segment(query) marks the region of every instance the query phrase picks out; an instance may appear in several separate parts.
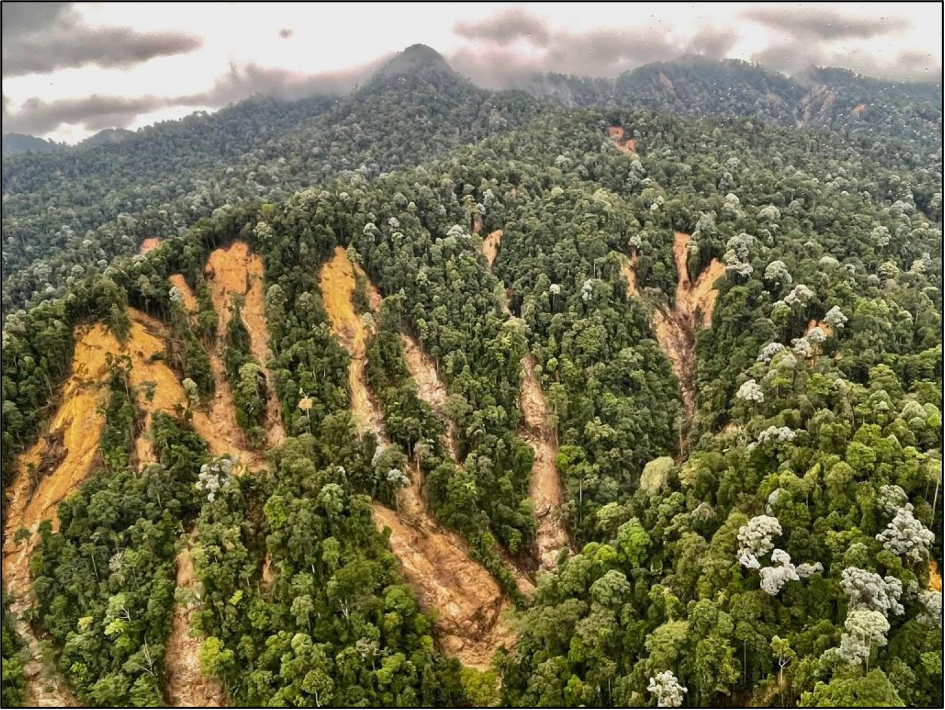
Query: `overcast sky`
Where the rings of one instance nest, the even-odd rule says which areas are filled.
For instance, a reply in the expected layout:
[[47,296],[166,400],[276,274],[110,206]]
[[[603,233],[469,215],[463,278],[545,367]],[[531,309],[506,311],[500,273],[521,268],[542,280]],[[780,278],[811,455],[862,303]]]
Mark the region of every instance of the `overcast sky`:
[[72,143],[107,127],[134,128],[201,110],[213,110],[261,90],[292,97],[319,90],[342,91],[363,78],[379,61],[413,43],[426,43],[443,54],[453,67],[482,85],[504,89],[536,70],[611,77],[647,62],[669,60],[686,53],[751,60],[788,73],[813,65],[846,67],[865,74],[898,79],[942,81],[942,5],[938,3],[744,3],[555,4],[471,3],[378,5],[189,3],[2,3],[3,132],[26,132]]

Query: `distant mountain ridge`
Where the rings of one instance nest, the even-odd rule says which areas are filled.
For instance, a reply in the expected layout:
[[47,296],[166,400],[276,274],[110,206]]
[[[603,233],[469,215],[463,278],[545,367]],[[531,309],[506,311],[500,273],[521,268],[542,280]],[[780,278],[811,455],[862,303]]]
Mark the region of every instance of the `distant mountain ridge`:
[[[565,106],[623,105],[632,100],[652,110],[715,115],[736,115],[738,101],[752,101],[759,112],[758,117],[785,125],[820,127],[845,123],[849,113],[860,105],[881,95],[886,100],[871,107],[866,105],[853,116],[870,120],[865,114],[883,113],[889,100],[908,99],[941,103],[941,84],[934,82],[901,82],[878,79],[840,68],[812,67],[790,77],[757,64],[735,59],[712,60],[694,55],[684,55],[674,60],[649,63],[611,78],[588,77],[550,72],[536,74],[524,80],[519,88],[534,96],[551,100]],[[414,76],[433,82],[451,80],[472,83],[454,70],[439,52],[425,44],[413,44],[383,64],[355,94],[362,93],[381,84]],[[25,134],[4,134],[3,156],[16,155],[27,151],[47,152],[70,147]],[[105,129],[74,146],[85,148],[119,142],[135,133],[124,129]],[[258,99],[251,96],[233,106]]]
[[19,133],[9,133],[2,136],[2,156],[5,157],[23,154],[28,152],[45,153],[61,150],[67,147],[32,135]]
[[[835,130],[858,139],[892,138],[922,166],[941,154],[941,91],[931,84],[900,84],[865,78],[844,70],[816,69],[794,79],[739,60],[711,61],[696,56],[646,65],[611,80],[550,74],[538,75],[521,90],[489,91],[453,70],[440,54],[426,45],[412,45],[380,67],[369,80],[346,96],[317,96],[291,101],[258,94],[211,114],[201,112],[134,131],[106,131],[76,147],[8,156],[3,159],[3,312],[55,295],[82,264],[105,264],[118,253],[133,253],[144,239],[175,233],[224,205],[261,199],[280,200],[298,190],[355,175],[368,179],[434,159],[458,146],[513,129],[559,108],[596,105],[704,118],[746,118],[785,126]],[[915,199],[929,205],[929,186],[924,184]]]

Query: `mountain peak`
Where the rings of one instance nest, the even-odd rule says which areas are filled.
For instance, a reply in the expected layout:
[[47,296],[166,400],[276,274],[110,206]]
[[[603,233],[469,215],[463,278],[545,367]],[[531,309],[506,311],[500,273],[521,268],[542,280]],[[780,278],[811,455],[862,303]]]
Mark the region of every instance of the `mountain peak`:
[[442,55],[432,48],[423,44],[413,44],[392,58],[377,71],[374,78],[383,80],[397,77],[417,75],[427,77],[434,75],[454,75],[453,71]]

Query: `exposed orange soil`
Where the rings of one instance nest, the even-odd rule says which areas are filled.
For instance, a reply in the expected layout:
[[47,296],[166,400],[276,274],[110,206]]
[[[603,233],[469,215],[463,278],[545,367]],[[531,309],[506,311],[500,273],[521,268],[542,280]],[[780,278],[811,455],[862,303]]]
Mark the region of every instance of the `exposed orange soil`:
[[439,379],[435,362],[432,357],[426,354],[412,338],[404,333],[400,335],[407,366],[417,386],[419,397],[425,401],[445,420],[447,428],[446,441],[450,453],[455,460],[458,456],[458,442],[455,422],[442,414],[448,398],[448,393],[445,386]]
[[153,250],[157,248],[161,244],[161,239],[156,237],[152,237],[144,240],[141,244],[139,249],[139,253],[144,254]]
[[182,274],[174,274],[169,276],[169,280],[172,285],[180,290],[183,296],[183,302],[185,307],[189,312],[194,313],[199,310],[199,305],[189,285]]
[[[458,441],[455,422],[443,416],[443,411],[448,395],[445,385],[440,381],[434,360],[420,349],[416,342],[409,336],[401,334],[405,358],[409,371],[417,386],[419,397],[426,402],[447,421],[446,443],[453,461],[458,460]],[[411,470],[411,486],[404,491],[399,502],[400,511],[417,518],[421,515],[426,515],[425,509],[422,472],[414,466]],[[534,583],[502,546],[497,544],[496,548],[499,555],[510,569],[520,592],[525,596],[534,592]]]
[[272,568],[272,560],[271,555],[267,553],[263,565],[261,572],[261,584],[264,590],[270,589],[275,580],[275,573]]
[[379,436],[383,436],[383,424],[381,414],[372,399],[366,383],[366,343],[369,335],[367,326],[362,318],[355,312],[352,299],[355,288],[355,271],[343,248],[337,247],[332,259],[324,264],[320,272],[320,286],[323,298],[323,304],[331,322],[334,331],[348,351],[351,358],[349,369],[349,384],[351,396],[351,405],[356,422],[362,430],[370,430]]
[[[508,604],[490,573],[471,558],[463,541],[457,534],[441,529],[427,510],[423,490],[423,476],[415,462],[411,462],[408,469],[411,484],[399,492],[397,512],[376,502],[371,505],[378,530],[390,529],[390,544],[406,578],[415,587],[422,607],[436,611],[437,636],[445,651],[467,665],[478,668],[487,667],[495,650],[502,644],[511,645],[513,637],[500,616]],[[352,298],[355,288],[355,269],[340,246],[320,271],[320,284],[325,308],[336,334],[350,354],[349,380],[354,417],[360,429],[375,431],[381,445],[387,445],[382,416],[368,390],[365,373],[365,348],[368,331],[363,319],[354,310]],[[372,307],[376,307],[375,290],[369,291]]]
[[[674,257],[677,268],[677,286],[674,308],[658,307],[653,311],[653,324],[658,343],[666,354],[678,379],[686,417],[687,429],[695,413],[697,403],[694,379],[695,363],[695,340],[697,329],[710,327],[717,294],[714,284],[725,272],[725,265],[714,258],[693,284],[688,273],[688,246],[692,236],[677,231],[674,235]],[[628,286],[628,296],[637,295],[636,284],[634,280],[632,292]]]
[[[148,430],[153,414],[158,411],[172,412],[185,401],[184,391],[176,375],[159,356],[164,352],[167,335],[162,324],[138,310],[130,308],[131,329],[127,342],[122,346],[104,324],[81,326],[77,329],[73,373],[63,389],[61,403],[48,428],[50,435],[41,439],[20,456],[17,464],[19,472],[11,488],[11,499],[5,527],[6,546],[12,544],[12,533],[21,526],[32,530],[43,519],[52,517],[54,527],[59,524],[53,515],[56,504],[77,489],[91,472],[96,461],[104,418],[96,409],[107,400],[108,371],[105,359],[108,353],[128,356],[131,361],[129,385],[137,390],[137,404],[144,415],[144,432]],[[253,464],[260,463],[259,458],[232,445],[233,431],[227,428],[223,412],[212,410],[210,415],[197,411],[193,413],[193,426],[208,443],[215,456],[233,452]],[[29,467],[39,465],[45,455],[52,456],[59,447],[55,442],[61,432],[63,455],[61,461],[31,489]],[[145,434],[135,443],[140,464],[157,460]],[[153,396],[149,400],[145,391],[153,382]]]
[[[99,442],[105,421],[98,408],[107,401],[108,370],[106,360],[107,353],[118,353],[120,349],[116,339],[103,324],[76,328],[76,342],[72,373],[64,386],[59,406],[48,427],[49,434],[41,438],[19,457],[16,463],[16,474],[10,489],[10,500],[4,521],[3,578],[8,590],[19,596],[25,596],[29,587],[29,555],[36,541],[35,537],[16,546],[12,537],[21,526],[33,532],[43,519],[52,518],[54,528],[59,523],[53,514],[57,503],[74,491],[90,473],[97,459]],[[42,466],[45,458],[51,469],[37,473],[43,476],[36,482],[31,472]]]
[[[199,655],[202,639],[192,636],[190,632],[192,617],[197,607],[174,603],[172,630],[167,640],[166,653],[167,678],[165,697],[171,707],[225,707],[229,705],[224,690],[218,680],[204,675],[200,670]],[[188,548],[183,548],[177,557],[176,586],[181,589],[193,589],[198,583],[194,576],[192,560]]]
[[[108,367],[105,361],[109,353],[118,354],[121,349],[115,336],[100,322],[92,326],[80,326],[75,333],[76,342],[71,374],[63,389],[60,404],[48,427],[49,435],[40,439],[21,456],[18,464],[19,474],[13,483],[6,519],[4,538],[9,543],[18,528],[23,527],[33,530],[40,521],[50,516],[57,503],[74,491],[90,473],[96,461],[105,418],[98,410],[108,399]],[[33,486],[28,468],[39,465],[45,454],[54,455],[55,441],[61,435],[65,456]],[[4,555],[4,580],[10,584]]]
[[[29,607],[29,556],[37,540],[35,532],[39,522],[48,518],[58,527],[55,506],[76,490],[95,468],[104,419],[97,409],[107,401],[109,375],[106,358],[108,353],[130,357],[129,385],[136,390],[138,407],[144,414],[144,433],[148,431],[154,412],[172,411],[186,402],[184,390],[176,375],[162,359],[168,335],[162,323],[130,307],[131,328],[127,342],[123,346],[102,323],[77,327],[72,374],[63,388],[61,402],[48,427],[49,434],[38,441],[17,459],[17,474],[11,487],[10,503],[4,523],[3,577],[9,591],[18,595],[12,609],[20,615]],[[214,455],[234,454],[245,464],[256,466],[263,464],[261,456],[237,446],[240,435],[235,419],[235,409],[221,371],[216,371],[217,395],[208,412],[192,411],[192,424]],[[33,704],[42,706],[73,705],[78,704],[55,679],[42,680],[38,661],[41,651],[39,644],[25,623],[20,630],[34,657],[26,667],[29,682],[28,695]],[[143,433],[135,443],[139,465],[155,461],[156,457],[147,434]],[[170,281],[184,292],[185,305],[196,308],[196,300],[182,277],[175,275]],[[35,533],[31,538],[17,545],[12,538],[21,526]],[[30,470],[41,466],[51,468],[35,484]],[[145,391],[153,392],[150,400]]]
[[[561,550],[570,548],[569,536],[558,513],[565,500],[564,493],[556,466],[557,447],[553,430],[547,425],[547,413],[543,393],[533,373],[534,359],[529,355],[522,359],[523,380],[520,392],[520,406],[525,420],[520,434],[534,450],[534,461],[530,489],[530,497],[533,502],[537,524],[536,543],[540,571],[551,572],[555,570],[558,556]],[[502,309],[512,318],[506,299]],[[492,262],[487,255],[490,266]]]
[[[263,264],[259,256],[250,252],[247,244],[238,241],[225,248],[215,250],[210,255],[205,272],[210,286],[212,302],[219,317],[219,335],[222,342],[230,316],[230,307],[237,296],[243,296],[242,319],[250,337],[250,350],[257,363],[262,367],[266,377],[268,392],[266,426],[267,445],[274,448],[285,439],[285,432],[282,424],[281,409],[276,393],[274,380],[268,370],[268,362],[270,355],[268,331],[265,318]],[[222,362],[214,364],[215,374],[218,367],[222,370]]]
[[636,153],[636,143],[635,139],[629,138],[625,138],[625,132],[623,128],[616,126],[612,126],[608,128],[608,137],[613,141],[615,145],[620,151],[628,154],[632,153]]
[[627,292],[628,296],[633,297],[638,295],[638,288],[636,280],[635,267],[639,256],[635,254],[628,259],[623,259],[621,263],[621,272],[628,284]]
[[487,262],[489,268],[492,269],[502,238],[502,230],[496,230],[488,235],[483,241],[483,245],[482,250]]
[[811,318],[805,331],[805,336],[808,335],[813,328],[818,327],[823,331],[825,335],[829,337],[833,335],[833,328],[822,320],[812,319]]
[[[141,390],[138,395],[138,405],[145,414],[144,433],[136,444],[139,455],[139,463],[154,462],[156,458],[148,439],[151,420],[154,413],[160,411],[174,412],[175,407],[186,404],[186,394],[176,374],[161,360],[153,359],[155,355],[164,352],[167,334],[163,324],[134,309],[128,309],[132,319],[132,331],[128,343],[128,350],[133,362],[131,381],[133,386],[138,387],[148,382],[156,383],[153,399],[149,401]],[[192,411],[192,424],[195,430],[207,443],[213,456],[233,455],[252,469],[264,465],[265,461],[260,455],[241,446],[242,433],[236,421],[236,413],[231,391],[222,372],[222,363],[215,364],[211,356],[216,382],[216,394],[207,411],[199,409]]]
[[435,610],[438,639],[447,653],[456,657],[465,665],[481,669],[488,666],[495,651],[501,645],[510,646],[514,641],[514,636],[500,616],[509,606],[495,581],[483,567],[471,559],[465,546],[457,535],[440,530],[425,515],[419,519],[412,519],[375,502],[372,506],[377,527],[391,529],[390,543],[405,576],[416,589],[422,608]]
[[935,591],[941,594],[943,587],[943,580],[936,561],[932,560],[929,563],[929,584],[928,586],[929,590]]
[[530,497],[533,502],[537,524],[536,539],[540,569],[546,572],[553,572],[557,567],[557,559],[560,552],[570,546],[568,534],[559,516],[559,512],[565,501],[564,493],[555,463],[557,451],[554,439],[554,433],[547,423],[548,418],[543,393],[533,373],[534,361],[530,356],[522,360],[524,374],[520,395],[520,405],[525,421],[523,437],[533,449],[535,454],[530,488]]

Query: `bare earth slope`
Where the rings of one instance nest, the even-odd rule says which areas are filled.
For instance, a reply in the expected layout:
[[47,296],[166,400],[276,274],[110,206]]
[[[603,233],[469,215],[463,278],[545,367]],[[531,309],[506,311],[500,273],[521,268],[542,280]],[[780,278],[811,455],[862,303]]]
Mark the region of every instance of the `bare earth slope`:
[[713,283],[725,273],[725,265],[714,259],[693,283],[688,272],[688,246],[691,236],[677,231],[674,235],[674,255],[678,273],[675,303],[673,309],[657,308],[653,314],[653,323],[658,342],[669,358],[679,382],[687,422],[691,422],[697,406],[694,377],[695,371],[695,339],[698,328],[709,328],[717,296]]
[[[230,316],[230,307],[237,296],[243,298],[242,319],[250,337],[250,349],[254,358],[263,369],[267,379],[269,397],[267,403],[267,443],[270,447],[278,445],[285,437],[281,419],[281,412],[272,377],[268,370],[268,361],[270,356],[268,330],[266,325],[263,286],[263,263],[259,256],[251,252],[245,243],[237,241],[226,248],[217,249],[210,254],[206,269],[206,275],[211,288],[211,296],[214,307],[219,316],[219,328],[220,340],[225,335]],[[215,369],[223,366],[221,362],[214,365]]]
[[[203,640],[190,634],[192,616],[197,607],[176,603],[174,607],[172,629],[167,641],[166,650],[167,674],[165,696],[168,703],[175,707],[225,707],[229,704],[221,684],[215,679],[202,675],[199,663],[199,650]],[[183,548],[177,557],[177,569],[176,584],[179,589],[192,589],[196,584],[189,549]]]
[[[391,548],[399,560],[405,577],[416,588],[422,607],[435,610],[438,639],[446,652],[457,657],[465,665],[482,668],[488,665],[498,646],[511,644],[513,637],[501,618],[508,604],[489,572],[471,558],[464,543],[458,535],[442,529],[428,513],[422,491],[421,471],[412,463],[408,471],[412,483],[400,493],[397,512],[378,503],[372,504],[375,522],[379,529],[389,528]],[[320,282],[324,305],[336,334],[351,355],[349,377],[353,413],[359,426],[376,434],[382,445],[387,443],[383,433],[383,418],[368,389],[365,372],[365,345],[369,334],[365,321],[353,310],[352,299],[355,287],[355,269],[340,246],[332,259],[321,269]],[[376,292],[372,292],[372,306],[377,304]]]
[[[569,536],[559,514],[560,509],[566,500],[556,465],[557,448],[553,430],[547,425],[547,413],[543,392],[533,373],[534,359],[528,354],[521,362],[523,375],[520,404],[525,419],[521,434],[535,453],[530,490],[530,496],[534,504],[537,524],[536,543],[540,571],[553,572],[557,566],[557,559],[561,551],[570,547]],[[483,249],[487,262],[491,269],[494,261],[498,242],[501,238],[502,231],[492,232],[484,243]],[[511,317],[507,304],[503,304],[505,311]],[[491,240],[494,245],[486,249]]]

